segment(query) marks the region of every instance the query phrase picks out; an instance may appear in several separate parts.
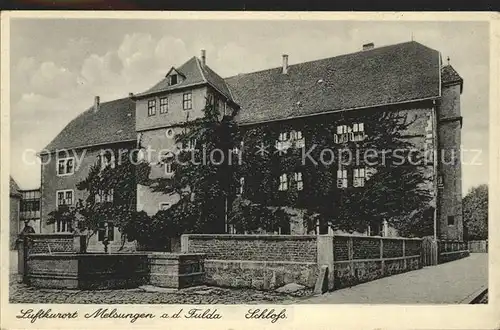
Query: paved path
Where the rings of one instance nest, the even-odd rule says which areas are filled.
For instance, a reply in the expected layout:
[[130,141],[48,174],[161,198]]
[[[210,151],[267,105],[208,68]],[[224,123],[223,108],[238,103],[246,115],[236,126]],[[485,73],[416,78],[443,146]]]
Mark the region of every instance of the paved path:
[[446,304],[469,303],[465,301],[483,288],[486,289],[488,284],[488,253],[473,253],[469,257],[439,265],[384,278],[352,287],[331,292],[305,300],[300,303],[308,303],[327,304],[336,303],[359,304],[420,304]]

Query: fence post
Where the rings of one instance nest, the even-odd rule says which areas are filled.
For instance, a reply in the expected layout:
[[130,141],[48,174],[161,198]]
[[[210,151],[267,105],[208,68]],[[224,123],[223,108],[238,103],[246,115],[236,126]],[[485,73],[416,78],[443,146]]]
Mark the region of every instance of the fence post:
[[384,239],[380,238],[380,242],[379,246],[380,250],[381,268],[381,275],[383,276],[385,273],[385,263],[383,253],[383,240]]
[[402,242],[402,249],[403,265],[404,269],[406,269],[407,265],[407,261],[405,257],[405,241],[407,241],[403,239]]
[[182,234],[181,237],[181,252],[189,252],[189,235],[187,234]]
[[[327,284],[323,283],[325,276],[319,279],[315,288],[315,291],[319,291],[316,293],[323,293],[323,288],[327,288],[329,290],[334,290],[334,236],[330,235],[318,235],[316,239],[317,241],[317,259],[318,267],[327,266],[327,277],[326,275]],[[320,274],[321,276],[321,269]]]
[[354,255],[353,242],[353,237],[349,237],[347,247],[348,245],[348,257],[350,268],[351,276],[355,277],[356,274],[354,268],[354,264],[353,260]]

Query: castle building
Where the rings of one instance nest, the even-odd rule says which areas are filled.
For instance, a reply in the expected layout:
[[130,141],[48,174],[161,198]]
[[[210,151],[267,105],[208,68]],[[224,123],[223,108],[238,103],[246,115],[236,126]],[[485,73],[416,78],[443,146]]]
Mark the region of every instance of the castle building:
[[[436,234],[443,239],[463,239],[460,148],[462,119],[460,108],[460,98],[463,88],[463,80],[450,64],[443,65],[440,52],[412,41],[378,48],[371,44],[364,45],[359,52],[318,60],[290,65],[288,55],[283,55],[281,67],[223,78],[210,68],[204,50],[199,57],[192,57],[181,66],[170,68],[163,79],[146,91],[118,100],[102,103],[97,97],[93,106],[76,118],[50,143],[42,155],[41,210],[42,231],[49,232],[69,230],[64,224],[44,225],[50,211],[62,204],[73,204],[82,193],[74,186],[86,176],[90,167],[103,149],[133,148],[138,145],[154,150],[176,150],[190,147],[178,145],[174,137],[181,132],[186,122],[202,117],[207,100],[223,114],[236,114],[236,120],[243,132],[259,126],[272,126],[276,128],[276,145],[288,148],[307,148],[311,140],[303,125],[316,121],[331,124],[335,129],[333,144],[361,139],[372,130],[373,123],[362,119],[365,114],[381,111],[395,111],[407,114],[414,119],[405,133],[419,149],[432,151],[435,155],[427,165],[426,170],[432,179],[427,188],[434,198],[431,203],[435,210]],[[152,215],[175,204],[180,198],[174,193],[168,194],[152,191],[149,186],[137,184],[136,208]],[[276,177],[276,195],[293,189],[299,194],[315,187],[308,186],[307,173],[298,171],[291,173],[282,173]],[[362,188],[369,175],[368,169],[352,167],[337,170],[337,189]],[[154,158],[149,160],[151,164],[150,179],[173,177],[173,167]],[[289,228],[284,232],[301,233],[302,228]],[[441,161],[450,157],[455,161]],[[159,157],[159,153],[152,153],[153,157]],[[120,232],[115,232],[116,241]]]

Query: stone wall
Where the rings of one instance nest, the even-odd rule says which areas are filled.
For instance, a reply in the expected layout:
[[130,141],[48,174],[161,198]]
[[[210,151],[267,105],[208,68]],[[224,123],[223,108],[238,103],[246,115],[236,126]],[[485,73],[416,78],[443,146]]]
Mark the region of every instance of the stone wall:
[[333,238],[333,259],[334,283],[333,287],[336,289],[352,286],[357,284],[374,280],[379,278],[422,268],[421,254],[422,254],[422,239],[396,238],[392,238],[373,236],[341,235],[335,235]]
[[57,253],[83,252],[85,249],[85,237],[80,235],[76,236],[72,234],[59,234],[31,234],[25,235],[25,239],[27,239],[27,250],[28,254],[53,253]]
[[184,235],[184,251],[192,253],[205,253],[207,259],[224,260],[270,261],[309,262],[316,262],[317,249],[316,236],[306,235],[203,235]]
[[468,244],[468,248],[471,254],[472,253],[487,253],[488,251],[488,240],[479,240],[477,241],[469,241]]
[[[422,239],[415,239],[346,235],[188,235],[182,235],[182,251],[192,253],[206,253],[205,267],[207,284],[232,287],[247,287],[268,290],[293,282],[312,288],[317,286],[335,289],[354,285],[387,276],[421,268]],[[321,266],[328,266],[328,276],[319,279]],[[321,285],[324,280],[327,285]]]
[[317,260],[318,251],[317,236],[305,235],[183,235],[181,239],[181,248],[183,252],[196,253],[202,253],[206,254],[205,266],[206,280],[207,284],[227,287],[247,287],[266,290],[276,288],[288,283],[294,282],[309,287],[314,287],[319,271]]
[[454,240],[443,240],[438,242],[438,263],[443,263],[459,259],[464,258],[470,255],[467,242]]
[[149,266],[147,254],[120,254],[58,253],[52,254],[32,254],[27,257],[27,272],[25,282],[26,284],[40,288],[82,289],[87,290],[104,289],[135,288],[141,285],[147,284],[149,280]]

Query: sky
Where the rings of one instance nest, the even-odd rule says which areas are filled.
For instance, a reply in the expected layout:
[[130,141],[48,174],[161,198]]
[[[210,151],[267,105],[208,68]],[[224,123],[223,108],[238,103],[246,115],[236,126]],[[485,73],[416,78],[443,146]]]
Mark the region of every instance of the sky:
[[462,189],[464,194],[473,186],[488,182],[489,70],[489,23],[481,22],[328,21],[188,20],[78,19],[35,19],[17,18],[11,20],[10,57],[10,129],[11,139],[10,160],[11,174],[23,190],[40,187],[40,166],[33,151],[41,150],[75,117],[93,104],[94,96],[99,95],[102,102],[124,97],[130,92],[137,93],[145,90],[161,80],[171,67],[180,65],[193,56],[200,56],[200,49],[206,49],[207,64],[223,77],[280,66],[282,54],[289,54],[289,64],[329,57],[359,51],[364,43],[373,42],[376,47],[414,40],[441,52],[444,63],[449,56],[450,63],[464,79],[464,88],[461,100],[461,106],[464,122],[462,131],[463,167]]

